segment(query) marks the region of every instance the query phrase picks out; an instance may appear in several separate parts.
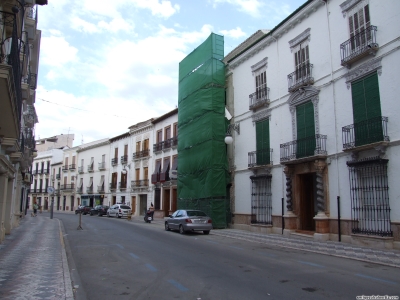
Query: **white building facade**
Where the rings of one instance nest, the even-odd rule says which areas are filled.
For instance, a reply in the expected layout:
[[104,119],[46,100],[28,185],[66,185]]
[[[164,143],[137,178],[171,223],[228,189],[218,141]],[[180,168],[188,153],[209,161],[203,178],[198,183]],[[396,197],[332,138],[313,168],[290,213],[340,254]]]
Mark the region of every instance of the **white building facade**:
[[305,235],[320,240],[341,240],[354,243],[400,249],[400,187],[396,184],[399,164],[400,122],[396,117],[400,108],[394,97],[400,90],[396,67],[400,58],[400,41],[396,21],[400,16],[400,2],[395,0],[384,1],[370,0],[331,0],[325,1],[313,0],[307,2],[271,31],[258,32],[257,39],[243,43],[225,58],[227,65],[227,108],[233,116],[231,123],[240,127],[240,134],[233,131],[234,141],[229,150],[234,181],[232,192],[234,226],[255,231]]

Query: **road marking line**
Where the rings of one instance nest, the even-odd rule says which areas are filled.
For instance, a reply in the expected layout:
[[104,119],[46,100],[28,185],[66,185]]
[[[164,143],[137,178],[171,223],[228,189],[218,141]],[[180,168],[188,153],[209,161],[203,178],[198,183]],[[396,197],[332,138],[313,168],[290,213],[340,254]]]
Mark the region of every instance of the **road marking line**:
[[150,264],[146,264],[146,267],[150,269],[151,271],[156,272],[157,270],[155,267]]
[[188,291],[188,288],[184,287],[183,285],[178,282],[174,280],[170,279],[169,281],[168,279],[168,282],[175,286],[177,288],[182,291]]
[[124,247],[122,245],[118,244],[116,244],[119,248],[124,249]]
[[395,282],[382,279],[370,276],[361,274],[354,274],[357,276],[365,278],[370,279],[377,281],[388,283],[393,285],[397,285],[399,284]]
[[303,261],[298,261],[299,263],[309,265],[320,268],[325,268],[325,266],[309,262]]
[[132,253],[129,253],[133,258],[138,259],[140,258],[136,255]]

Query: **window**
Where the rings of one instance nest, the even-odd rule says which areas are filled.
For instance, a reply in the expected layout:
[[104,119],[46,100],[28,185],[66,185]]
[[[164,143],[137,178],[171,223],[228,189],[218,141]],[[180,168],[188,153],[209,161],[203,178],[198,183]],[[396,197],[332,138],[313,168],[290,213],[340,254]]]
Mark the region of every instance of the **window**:
[[171,126],[169,126],[165,128],[165,140],[167,140],[171,138]]
[[356,234],[368,234],[383,236],[392,236],[390,217],[389,187],[388,186],[387,166],[388,160],[379,158],[367,160],[347,162],[350,174],[350,189],[352,212],[352,232]]
[[267,118],[267,119],[256,122],[256,164],[259,165],[269,165],[270,163],[270,152],[269,129],[269,118]]
[[135,170],[135,178],[137,181],[140,180],[140,169],[139,168]]
[[294,53],[295,63],[296,77],[296,81],[300,81],[306,78],[310,75],[309,54],[309,49],[308,45],[303,46],[305,45],[299,44],[300,49],[296,52]]
[[136,153],[140,152],[141,150],[141,141],[137,141],[139,142],[136,142]]
[[112,174],[112,178],[111,187],[112,189],[116,189],[117,183],[117,178],[118,174],[115,172],[113,173]]
[[296,157],[298,158],[310,156],[313,156],[316,147],[315,134],[314,111],[314,107],[313,102],[309,101],[307,102],[296,106],[296,114],[297,136],[297,144]]
[[162,130],[158,130],[160,131],[157,131],[156,142],[157,143],[163,142],[162,141]]
[[157,160],[156,159],[156,164],[154,174],[153,172],[151,180],[153,184],[155,184],[160,181],[161,165],[161,159]]
[[379,141],[383,141],[383,134],[381,112],[379,87],[377,74],[376,72],[352,83],[352,95],[353,113],[354,123],[355,145],[359,146]]
[[149,150],[149,139],[145,139],[143,143],[143,150]]
[[254,176],[250,177],[252,184],[251,207],[252,216],[251,223],[256,224],[272,224],[272,198],[271,187],[272,175],[267,175],[265,176]]
[[173,135],[175,138],[178,134],[178,123],[174,123],[173,126]]
[[266,97],[267,86],[266,77],[266,71],[265,71],[255,76],[256,82],[256,96],[257,100],[260,99],[264,99],[262,98]]
[[362,46],[366,44],[366,42],[370,40],[370,31],[365,30],[370,26],[369,4],[351,13],[348,20],[349,22],[349,28],[350,34],[352,51],[358,47]]
[[124,145],[124,156],[127,156],[128,154],[128,145]]
[[164,157],[164,164],[162,172],[160,174],[160,182],[170,181],[169,175],[170,165],[170,157],[166,157],[165,159]]

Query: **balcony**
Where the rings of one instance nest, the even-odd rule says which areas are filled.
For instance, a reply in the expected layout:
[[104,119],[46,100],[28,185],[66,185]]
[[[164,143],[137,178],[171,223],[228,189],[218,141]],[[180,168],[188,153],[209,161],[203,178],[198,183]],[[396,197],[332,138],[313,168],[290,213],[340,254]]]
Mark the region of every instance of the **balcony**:
[[55,189],[54,195],[59,196],[60,196],[61,192],[60,189]]
[[61,174],[56,174],[56,179],[59,180],[60,180],[61,176]]
[[83,174],[84,172],[84,167],[83,166],[79,166],[78,168],[78,172],[79,174]]
[[106,163],[105,162],[102,162],[98,163],[98,169],[101,170],[105,170],[106,168]]
[[388,134],[388,130],[387,125],[388,121],[388,117],[384,117],[380,116],[382,117],[377,117],[349,125],[342,128],[343,151],[357,149],[361,150],[373,148],[379,144],[384,144],[390,141]]
[[33,170],[32,173],[34,175],[38,175],[39,174],[39,170],[35,169],[37,170]]
[[76,169],[76,164],[70,164],[69,167],[70,172],[71,171],[75,171]]
[[111,162],[112,166],[116,166],[118,163],[118,158],[112,158]]
[[110,191],[115,191],[116,189],[116,183],[112,184],[114,183],[110,183],[109,185]]
[[94,168],[93,164],[89,164],[91,165],[88,165],[87,170],[87,172],[94,172]]
[[271,161],[273,149],[269,148],[270,149],[264,149],[258,150],[251,152],[248,153],[248,168],[255,168],[269,166],[273,164],[272,159]]
[[379,46],[376,42],[376,38],[377,26],[370,26],[358,33],[345,42],[340,45],[341,59],[341,65],[350,68],[351,64],[364,57],[370,55],[375,55],[379,48]]
[[127,183],[125,182],[119,182],[118,187],[119,190],[125,190],[127,187]]
[[269,105],[270,101],[269,98],[269,94],[270,88],[266,87],[264,88],[258,88],[256,92],[249,95],[249,110],[255,110],[258,108]]
[[160,143],[153,144],[153,151],[154,153],[158,153],[162,151],[164,142],[158,142]]
[[133,153],[133,160],[136,160],[149,157],[149,151],[150,153],[149,149],[145,149],[147,150],[143,150],[138,152]]
[[49,175],[50,171],[49,169],[43,169],[42,172],[42,174]]
[[93,192],[93,186],[90,186],[86,188],[86,193],[88,194],[92,194]]
[[67,172],[68,170],[68,165],[64,165],[66,166],[62,166],[62,170],[63,172]]
[[127,164],[128,162],[128,155],[123,155],[125,156],[121,156],[121,164]]
[[100,193],[105,193],[105,189],[104,185],[100,185],[102,186],[97,186],[97,192]]
[[74,190],[75,186],[75,184],[62,184],[60,187],[61,190],[65,191],[69,191]]
[[327,156],[326,146],[326,142],[327,136],[318,134],[316,135],[296,140],[280,145],[280,162],[283,164],[298,163],[302,161],[307,161],[311,159],[315,159],[317,155],[318,156]]
[[306,64],[305,64],[299,68],[294,72],[288,75],[288,90],[289,92],[293,92],[305,86],[312,85],[314,82],[314,78],[312,77],[312,73],[313,65],[308,63]]
[[178,146],[178,136],[174,136],[171,140],[172,140],[171,143],[171,147],[172,149],[176,149]]
[[131,190],[132,192],[139,189],[147,189],[149,185],[149,179],[144,179],[142,180],[137,180],[131,181]]
[[83,193],[83,187],[81,186],[82,187],[77,187],[76,192],[76,193],[81,194]]
[[51,175],[51,181],[54,181],[55,179],[55,175]]

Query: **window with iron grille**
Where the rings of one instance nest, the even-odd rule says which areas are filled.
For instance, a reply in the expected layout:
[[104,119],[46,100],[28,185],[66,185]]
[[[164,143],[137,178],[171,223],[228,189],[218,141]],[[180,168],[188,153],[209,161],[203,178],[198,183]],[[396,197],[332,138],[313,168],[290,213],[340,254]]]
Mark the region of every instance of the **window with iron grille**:
[[356,234],[362,234],[384,236],[393,236],[390,221],[390,203],[389,201],[387,167],[388,159],[372,158],[370,159],[361,161],[347,162],[349,168],[352,217],[352,232]]
[[252,182],[251,208],[251,214],[252,216],[251,223],[255,224],[259,224],[272,225],[272,198],[271,187],[272,175],[263,175],[259,176],[251,176],[250,178]]
[[[349,24],[349,28],[350,34],[352,51],[358,47],[363,46],[367,43],[366,42],[370,40],[370,31],[364,30],[371,25],[370,22],[369,6],[368,4],[363,7],[356,8],[350,12],[349,19],[348,18]],[[359,33],[364,32],[364,35]]]

